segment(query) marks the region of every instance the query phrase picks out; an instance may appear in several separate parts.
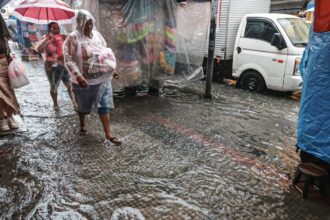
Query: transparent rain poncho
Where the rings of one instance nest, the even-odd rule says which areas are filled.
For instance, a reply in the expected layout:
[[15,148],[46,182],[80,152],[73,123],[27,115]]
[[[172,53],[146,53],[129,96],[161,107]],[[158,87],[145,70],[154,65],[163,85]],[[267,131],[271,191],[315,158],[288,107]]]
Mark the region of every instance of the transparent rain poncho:
[[[94,17],[86,10],[79,10],[76,14],[76,18],[75,31],[70,34],[64,43],[63,51],[64,55],[64,63],[71,76],[71,80],[74,85],[73,91],[75,93],[79,111],[79,106],[84,106],[84,103],[92,102],[94,112],[98,108],[108,106],[108,102],[110,108],[114,108],[111,80],[116,67],[116,59],[111,49],[106,47],[106,43],[103,37],[96,29]],[[86,80],[88,85],[87,88],[83,88],[79,87],[76,78],[77,75],[82,75]],[[89,37],[84,35],[85,27],[89,20],[93,20],[93,29]],[[88,99],[93,96],[93,101]],[[85,93],[82,96],[81,93]]]
[[116,71],[120,77],[118,81],[113,82],[113,86],[119,87],[136,86],[144,84],[148,84],[157,85],[164,80],[169,79],[184,81],[203,78],[203,71],[201,67],[203,61],[209,23],[210,13],[210,2],[200,0],[188,1],[187,5],[183,6],[177,5],[177,1],[173,0],[94,0],[89,3],[89,1],[82,1],[81,5],[85,8],[92,8],[98,4],[98,15],[100,27],[100,31],[115,53],[117,60],[117,67]]
[[[72,82],[77,84],[76,75],[82,75],[87,81],[89,85],[93,85],[102,83],[111,80],[113,74],[116,68],[116,59],[111,49],[106,47],[106,43],[104,39],[100,33],[96,30],[94,17],[86,10],[78,10],[76,17],[75,31],[68,36],[64,44],[64,57],[65,65],[70,74],[71,74]],[[84,31],[87,21],[91,19],[94,24],[93,29],[90,36],[85,36]]]

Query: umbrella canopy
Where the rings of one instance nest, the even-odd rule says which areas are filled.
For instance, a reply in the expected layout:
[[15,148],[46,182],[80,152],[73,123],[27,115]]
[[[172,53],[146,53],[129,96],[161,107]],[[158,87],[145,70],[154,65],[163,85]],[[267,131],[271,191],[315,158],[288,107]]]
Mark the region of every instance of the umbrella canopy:
[[14,11],[12,15],[16,17],[20,20],[37,24],[47,24],[50,22],[55,21],[60,24],[71,23],[73,18],[75,14],[74,10],[71,9],[69,5],[60,0],[23,0]]

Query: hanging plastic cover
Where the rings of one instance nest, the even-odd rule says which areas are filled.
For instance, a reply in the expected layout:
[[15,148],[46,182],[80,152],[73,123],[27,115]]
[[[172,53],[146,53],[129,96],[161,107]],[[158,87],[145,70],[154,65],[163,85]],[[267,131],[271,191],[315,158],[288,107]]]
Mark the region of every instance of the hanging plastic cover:
[[201,66],[203,62],[205,55],[205,48],[209,25],[211,9],[209,1],[197,0],[193,1],[188,1],[186,5],[178,6],[176,14],[177,14],[177,44],[176,70],[175,72],[176,76],[176,80],[182,79],[183,80],[196,80],[201,79],[204,75],[203,70]]
[[309,43],[304,53],[301,64],[300,70],[303,80],[303,84],[301,102],[301,107],[298,120],[298,147],[304,151],[309,153],[329,163],[330,163],[330,84],[330,64],[329,60],[330,54],[330,32],[320,33],[314,32],[313,24],[310,31]]
[[210,3],[199,0],[197,1],[190,1],[185,5],[178,5],[176,0],[99,0],[95,5],[95,0],[91,1],[82,1],[83,8],[88,9],[90,3],[92,9],[97,4],[99,13],[98,19],[100,24],[99,29],[107,42],[114,52],[118,65],[116,70],[120,77],[118,81],[114,82],[114,88],[121,87],[136,86],[144,84],[154,85],[153,82],[159,85],[161,81],[168,79],[176,79],[185,80],[200,79],[203,75],[202,68],[199,68],[202,64],[210,14]]

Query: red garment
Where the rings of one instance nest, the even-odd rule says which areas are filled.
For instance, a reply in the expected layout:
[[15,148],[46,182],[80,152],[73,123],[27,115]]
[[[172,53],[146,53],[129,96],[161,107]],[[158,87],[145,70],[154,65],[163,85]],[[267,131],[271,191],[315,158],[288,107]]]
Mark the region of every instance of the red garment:
[[65,37],[66,36],[62,35],[57,34],[57,35],[52,36],[54,37],[54,40],[53,41],[57,48],[57,54],[59,59],[62,60],[63,60],[63,46]]
[[49,43],[48,44],[46,48],[46,60],[49,61],[58,60],[63,62],[63,44],[65,39],[65,35],[61,35],[57,34],[59,35],[53,35],[53,40]]
[[314,32],[329,32],[330,30],[330,1],[328,0],[316,0],[315,3],[314,22]]

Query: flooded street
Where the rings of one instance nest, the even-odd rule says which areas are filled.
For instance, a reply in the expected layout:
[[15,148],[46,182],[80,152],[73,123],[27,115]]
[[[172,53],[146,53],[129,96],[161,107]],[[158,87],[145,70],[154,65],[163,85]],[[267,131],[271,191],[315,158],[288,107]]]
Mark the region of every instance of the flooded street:
[[308,200],[304,200],[297,190],[291,188],[289,184],[299,160],[295,147],[296,141],[296,127],[299,103],[280,93],[269,92],[263,95],[251,93],[225,85],[213,84],[214,99],[211,101],[202,99],[204,81],[187,86],[180,86],[168,81],[159,96],[149,96],[142,92],[135,97],[115,96],[115,108],[112,113],[112,127],[114,134],[123,140],[123,144],[119,147],[105,141],[101,125],[96,114],[87,118],[87,136],[79,136],[79,123],[64,86],[60,87],[59,95],[60,109],[59,113],[54,113],[49,92],[49,86],[41,61],[27,63],[31,84],[17,91],[17,96],[21,105],[23,128],[15,135],[0,136],[0,219],[158,219],[330,219],[329,202],[319,197],[318,192]]

